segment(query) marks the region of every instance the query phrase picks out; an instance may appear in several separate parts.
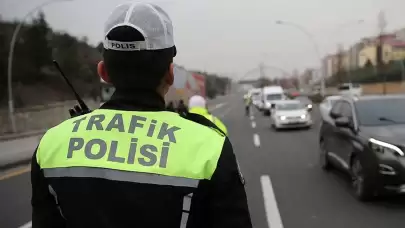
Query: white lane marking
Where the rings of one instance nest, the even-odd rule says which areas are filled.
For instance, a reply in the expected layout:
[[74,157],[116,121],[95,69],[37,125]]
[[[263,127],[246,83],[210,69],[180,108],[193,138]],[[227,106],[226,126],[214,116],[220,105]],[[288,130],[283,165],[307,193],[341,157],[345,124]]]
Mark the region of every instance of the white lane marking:
[[258,134],[254,134],[253,137],[253,142],[256,147],[260,147],[260,138]]
[[252,128],[256,128],[256,124],[253,120],[252,122],[251,125],[252,123]]
[[210,108],[210,111],[216,110],[216,109],[220,108],[226,104],[227,103],[221,103],[214,106],[215,107]]
[[262,175],[260,179],[261,183],[265,209],[268,225],[271,228],[283,228],[283,225],[279,210],[277,204],[270,177],[267,175]]
[[32,226],[32,221],[29,222],[19,227],[20,228],[31,228]]

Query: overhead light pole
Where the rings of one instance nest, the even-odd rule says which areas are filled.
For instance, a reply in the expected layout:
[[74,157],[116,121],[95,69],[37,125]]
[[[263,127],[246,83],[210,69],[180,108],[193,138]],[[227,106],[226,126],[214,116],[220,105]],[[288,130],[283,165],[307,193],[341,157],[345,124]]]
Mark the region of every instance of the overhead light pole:
[[277,20],[275,24],[289,26],[295,28],[305,34],[308,38],[312,44],[313,48],[320,65],[319,69],[321,80],[321,95],[324,96],[325,94],[325,77],[321,71],[322,69],[322,58],[320,53],[319,46],[314,37],[307,29],[300,25],[292,22]]
[[46,6],[55,3],[60,2],[73,1],[71,0],[51,0],[43,3],[35,7],[27,13],[19,23],[15,29],[13,33],[12,38],[10,42],[10,46],[8,58],[7,75],[8,98],[8,106],[9,120],[11,124],[12,132],[15,133],[16,131],[16,126],[14,112],[14,102],[12,88],[12,69],[14,50],[17,39],[18,34],[26,19],[36,12],[42,8]]

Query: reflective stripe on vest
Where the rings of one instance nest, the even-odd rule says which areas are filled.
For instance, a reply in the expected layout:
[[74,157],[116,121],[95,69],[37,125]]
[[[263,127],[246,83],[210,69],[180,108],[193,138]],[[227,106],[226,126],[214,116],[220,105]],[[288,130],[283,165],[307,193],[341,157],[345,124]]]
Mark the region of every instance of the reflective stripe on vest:
[[91,177],[112,180],[130,182],[150,184],[161,185],[167,185],[183,187],[190,187],[195,188],[198,186],[199,180],[181,177],[175,177],[167,176],[145,173],[140,173],[124,171],[108,169],[99,168],[77,167],[70,167],[66,168],[48,168],[44,169],[44,177]]
[[[98,109],[89,114],[70,119],[51,129],[43,136],[37,151],[37,161],[48,177],[68,176],[91,177],[125,181],[181,186],[195,186],[199,183],[194,180],[210,179],[215,171],[225,138],[211,129],[185,119],[172,112],[141,112]],[[195,137],[196,133],[200,137]]]

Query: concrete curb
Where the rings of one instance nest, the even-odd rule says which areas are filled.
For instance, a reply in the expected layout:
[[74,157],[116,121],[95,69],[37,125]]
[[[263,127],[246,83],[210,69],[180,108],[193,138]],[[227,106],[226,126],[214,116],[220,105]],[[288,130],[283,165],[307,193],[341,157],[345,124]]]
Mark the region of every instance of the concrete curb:
[[16,139],[28,137],[40,135],[44,134],[47,130],[45,130],[41,129],[43,130],[32,131],[28,132],[18,133],[13,134],[5,135],[0,136],[0,142],[3,141],[13,140]]

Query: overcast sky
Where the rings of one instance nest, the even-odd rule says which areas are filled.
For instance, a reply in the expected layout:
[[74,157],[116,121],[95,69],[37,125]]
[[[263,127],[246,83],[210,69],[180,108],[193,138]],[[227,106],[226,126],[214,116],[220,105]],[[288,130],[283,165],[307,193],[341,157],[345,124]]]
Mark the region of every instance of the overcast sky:
[[[278,67],[290,72],[295,69],[302,71],[307,67],[320,66],[314,47],[311,42],[302,31],[290,26],[276,25],[275,20],[283,20],[298,24],[311,33],[319,47],[321,55],[334,52],[338,42],[344,43],[346,47],[362,37],[376,35],[378,30],[378,14],[380,10],[384,10],[386,17],[388,31],[405,27],[405,0],[227,0],[151,0],[166,10],[170,15],[174,25],[175,40],[178,52],[175,62],[188,68],[221,73],[237,78],[254,68],[262,61],[267,65]],[[53,29],[67,31],[76,36],[87,36],[92,44],[96,44],[102,40],[103,25],[109,14],[117,4],[128,1],[114,0],[72,0],[74,1],[54,3],[43,8],[48,21]],[[43,0],[0,0],[0,14],[2,18],[10,19],[21,18],[30,10],[45,1]],[[268,69],[265,74],[279,76],[279,71]],[[357,20],[365,20],[363,24],[356,24]],[[256,77],[254,73],[249,78]]]

